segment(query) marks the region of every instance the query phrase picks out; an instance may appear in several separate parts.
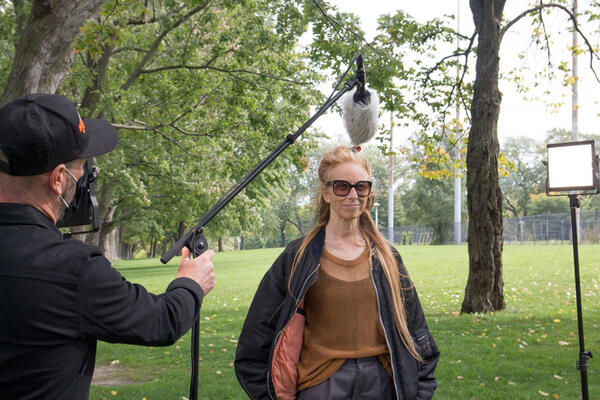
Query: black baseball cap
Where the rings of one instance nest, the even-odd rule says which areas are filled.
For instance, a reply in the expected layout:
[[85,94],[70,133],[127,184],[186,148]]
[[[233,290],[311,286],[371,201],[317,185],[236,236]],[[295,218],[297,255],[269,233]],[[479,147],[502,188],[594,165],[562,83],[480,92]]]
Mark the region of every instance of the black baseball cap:
[[0,155],[0,171],[16,176],[35,175],[50,171],[58,165],[78,159],[85,159],[107,153],[117,145],[117,131],[109,122],[98,119],[90,119],[82,120],[74,104],[63,96],[47,94],[31,94],[11,102],[0,108],[0,150],[4,156]]

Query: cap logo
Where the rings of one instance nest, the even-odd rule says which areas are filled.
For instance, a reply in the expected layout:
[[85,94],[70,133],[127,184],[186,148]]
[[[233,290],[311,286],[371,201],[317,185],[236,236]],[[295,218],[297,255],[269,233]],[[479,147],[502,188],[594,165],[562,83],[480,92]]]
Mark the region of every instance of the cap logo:
[[85,125],[83,121],[79,115],[78,113],[79,120],[79,124],[78,128],[80,132],[81,133],[86,134]]

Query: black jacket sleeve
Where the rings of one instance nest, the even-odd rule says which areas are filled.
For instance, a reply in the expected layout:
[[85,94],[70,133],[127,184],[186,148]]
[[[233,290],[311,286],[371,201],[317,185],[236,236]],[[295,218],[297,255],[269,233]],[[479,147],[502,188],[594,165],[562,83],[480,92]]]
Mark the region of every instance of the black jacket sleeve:
[[234,365],[237,378],[250,399],[256,400],[261,399],[268,399],[269,378],[267,374],[271,349],[275,338],[277,326],[287,290],[286,281],[281,271],[288,266],[289,258],[284,251],[278,258],[268,272],[264,276],[259,285],[249,309],[239,338]]
[[200,310],[203,296],[202,290],[196,282],[187,278],[178,278],[171,282],[165,293],[159,295],[149,294],[143,286],[130,283],[120,275],[100,253],[83,254],[79,279],[79,312],[81,320],[81,330],[83,335],[109,342],[115,342],[144,345],[171,345],[191,327]]
[[401,276],[402,287],[404,291],[404,296],[409,330],[419,353],[423,359],[423,363],[419,363],[418,374],[418,387],[417,400],[427,400],[432,398],[437,385],[434,373],[440,354],[436,344],[428,328],[421,304],[415,287],[411,280],[400,256],[394,248],[393,252],[396,258]]

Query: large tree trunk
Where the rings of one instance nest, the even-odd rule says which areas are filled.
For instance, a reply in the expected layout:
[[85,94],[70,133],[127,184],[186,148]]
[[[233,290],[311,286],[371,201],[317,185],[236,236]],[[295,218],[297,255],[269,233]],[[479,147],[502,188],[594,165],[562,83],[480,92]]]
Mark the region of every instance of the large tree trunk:
[[472,125],[469,137],[467,157],[467,195],[469,219],[468,244],[469,254],[469,275],[461,310],[462,313],[487,312],[504,308],[502,268],[503,227],[502,220],[502,194],[498,182],[497,160],[499,148],[497,136],[497,126],[501,100],[501,95],[498,88],[499,62],[499,49],[501,38],[500,26],[505,0],[469,0],[476,28],[478,32],[478,44],[475,81],[472,103]]
[[[36,92],[55,93],[64,75],[72,64],[73,52],[71,45],[74,40],[80,33],[80,28],[86,20],[95,15],[106,0],[35,0],[32,5],[28,20],[25,25],[21,25],[19,40],[15,50],[15,55],[10,75],[0,99],[0,105],[27,94]],[[22,7],[23,2],[16,2],[15,6]],[[21,10],[16,10],[18,15]]]
[[113,221],[114,216],[118,206],[110,206],[107,213],[106,213],[101,221],[101,228],[99,232],[98,245],[103,250],[106,257],[110,260],[119,258],[117,251],[119,246],[119,242],[117,239],[117,233],[118,231]]

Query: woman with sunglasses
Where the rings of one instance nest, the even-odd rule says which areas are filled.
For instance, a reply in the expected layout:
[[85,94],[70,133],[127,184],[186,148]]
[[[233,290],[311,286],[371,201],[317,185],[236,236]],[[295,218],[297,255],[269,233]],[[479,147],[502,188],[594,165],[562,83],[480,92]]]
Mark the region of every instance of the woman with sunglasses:
[[398,253],[378,232],[370,215],[374,199],[371,193],[371,170],[366,160],[352,149],[340,145],[324,155],[319,167],[320,187],[317,194],[317,215],[315,228],[305,237],[292,242],[278,258],[263,278],[248,312],[238,343],[235,364],[236,375],[243,388],[251,399],[298,399],[302,400],[353,399],[396,399],[400,400],[431,399],[436,386],[433,371],[440,356],[429,330],[414,287]]

